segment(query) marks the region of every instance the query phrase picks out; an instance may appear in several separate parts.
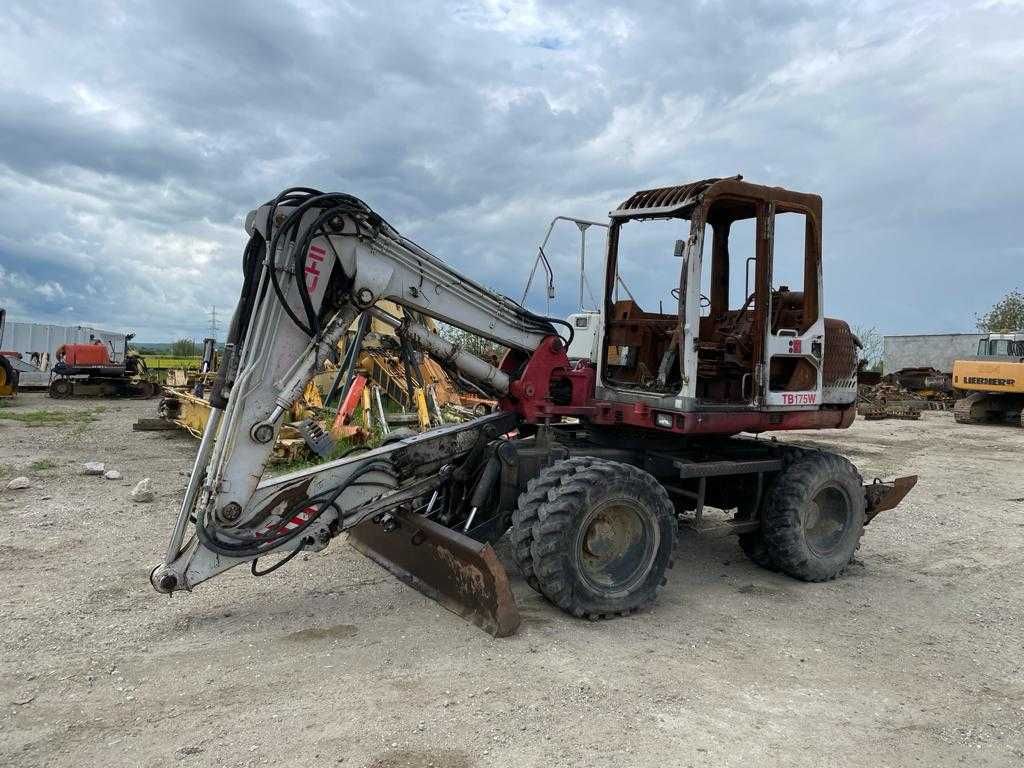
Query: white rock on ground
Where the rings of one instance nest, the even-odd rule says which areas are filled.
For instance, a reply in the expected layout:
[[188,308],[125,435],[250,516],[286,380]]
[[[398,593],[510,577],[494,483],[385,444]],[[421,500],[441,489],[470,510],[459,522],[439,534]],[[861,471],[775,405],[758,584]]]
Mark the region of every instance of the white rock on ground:
[[86,462],[83,466],[83,473],[87,475],[100,475],[104,474],[105,466],[103,462]]
[[105,479],[110,480],[117,480],[122,479],[122,475],[119,471],[115,470],[109,470],[104,473]]
[[150,478],[144,478],[134,487],[130,495],[132,500],[138,502],[150,502],[154,500],[156,494],[152,486]]
[[25,476],[14,477],[7,485],[5,489],[12,490],[17,490],[29,488],[31,484],[31,482],[29,478]]

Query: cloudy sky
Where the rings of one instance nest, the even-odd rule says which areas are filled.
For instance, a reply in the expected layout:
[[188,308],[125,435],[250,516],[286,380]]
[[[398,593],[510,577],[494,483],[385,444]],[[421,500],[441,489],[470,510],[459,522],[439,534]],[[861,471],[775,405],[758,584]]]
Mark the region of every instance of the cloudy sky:
[[[13,318],[136,330],[143,341],[203,335],[210,306],[226,316],[237,298],[245,212],[294,183],[359,195],[408,235],[474,277],[519,298],[547,220],[560,213],[600,218],[636,189],[731,173],[824,195],[826,313],[889,332],[972,331],[975,314],[1024,281],[1024,240],[1019,231],[1024,203],[1024,7],[1020,0],[932,2],[715,2],[548,3],[519,0],[424,2],[20,2],[5,1],[0,17],[0,302]],[[553,310],[564,313],[575,305],[572,243],[566,232],[554,248],[561,277]]]

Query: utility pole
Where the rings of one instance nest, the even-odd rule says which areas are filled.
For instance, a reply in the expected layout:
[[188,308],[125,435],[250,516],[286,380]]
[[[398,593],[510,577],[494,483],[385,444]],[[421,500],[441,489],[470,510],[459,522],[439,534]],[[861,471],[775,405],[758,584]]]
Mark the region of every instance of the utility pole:
[[219,325],[219,320],[218,322],[216,307],[212,305],[210,312],[210,337],[216,341],[217,336],[217,332]]

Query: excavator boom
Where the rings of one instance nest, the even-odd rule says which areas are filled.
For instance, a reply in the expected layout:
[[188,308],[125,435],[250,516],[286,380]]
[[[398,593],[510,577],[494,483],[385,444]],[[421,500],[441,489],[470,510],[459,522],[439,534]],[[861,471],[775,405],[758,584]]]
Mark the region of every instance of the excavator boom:
[[[422,510],[452,473],[441,469],[462,465],[473,451],[517,425],[513,414],[498,415],[441,430],[279,478],[261,479],[285,414],[356,317],[367,311],[396,327],[400,335],[452,366],[479,387],[499,397],[508,397],[511,375],[440,338],[425,326],[395,318],[373,306],[382,298],[472,332],[527,354],[545,342],[561,346],[552,323],[470,280],[400,234],[362,202],[352,196],[290,189],[246,217],[250,240],[245,252],[243,292],[231,323],[224,362],[211,393],[212,408],[164,562],[151,574],[154,587],[164,592],[188,589],[226,569],[273,554],[322,549],[333,537],[376,515],[378,524],[397,508]],[[190,520],[194,520],[195,535],[185,542]]]

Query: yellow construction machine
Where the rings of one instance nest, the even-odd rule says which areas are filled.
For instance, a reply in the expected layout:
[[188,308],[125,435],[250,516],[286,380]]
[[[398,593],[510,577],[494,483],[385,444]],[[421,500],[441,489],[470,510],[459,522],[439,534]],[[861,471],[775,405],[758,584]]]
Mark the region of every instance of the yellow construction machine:
[[953,386],[963,395],[955,402],[954,415],[957,422],[973,424],[986,423],[1014,423],[1024,427],[1024,332],[1009,333],[993,333],[981,338],[977,356],[954,362],[953,375]]

